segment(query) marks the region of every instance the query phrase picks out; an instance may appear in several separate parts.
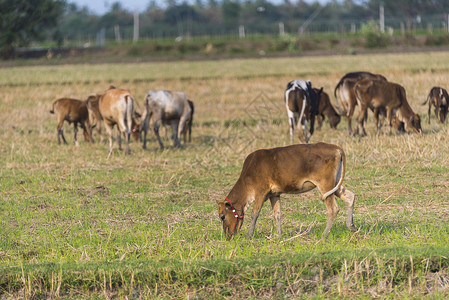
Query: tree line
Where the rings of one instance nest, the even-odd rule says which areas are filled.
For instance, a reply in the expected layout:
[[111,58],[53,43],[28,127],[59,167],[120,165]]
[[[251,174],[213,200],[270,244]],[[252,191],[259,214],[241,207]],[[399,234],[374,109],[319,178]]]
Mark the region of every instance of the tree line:
[[[280,31],[280,22],[285,32],[295,33],[314,16],[309,28],[315,26],[315,31],[327,31],[329,26],[340,27],[344,24],[365,22],[379,19],[379,6],[383,5],[386,19],[405,21],[408,29],[415,23],[419,23],[422,15],[433,15],[437,22],[448,24],[449,0],[392,0],[388,1],[376,0],[333,0],[323,5],[318,2],[309,4],[302,0],[295,1],[285,0],[278,5],[266,0],[196,0],[192,2],[168,0],[163,8],[154,0],[150,0],[145,11],[139,13],[139,34],[141,38],[156,38],[213,35],[238,35],[239,27],[244,29],[246,34],[274,34]],[[105,14],[97,15],[85,7],[80,7],[73,3],[68,3],[64,0],[0,0],[0,49],[2,57],[10,57],[17,47],[28,46],[31,42],[45,40],[54,42],[61,47],[65,41],[92,41],[102,37],[108,39],[117,38],[117,31],[126,39],[132,38],[135,13],[127,10],[118,2],[113,3]],[[317,24],[323,24],[320,30]]]

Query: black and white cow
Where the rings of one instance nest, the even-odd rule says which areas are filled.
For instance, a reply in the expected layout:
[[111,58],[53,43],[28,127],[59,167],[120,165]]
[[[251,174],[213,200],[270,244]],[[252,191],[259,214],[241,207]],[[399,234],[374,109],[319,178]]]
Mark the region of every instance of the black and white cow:
[[[298,132],[298,136],[301,141],[305,141],[307,143],[310,139],[314,131],[314,125],[315,117],[318,113],[319,109],[319,95],[322,91],[322,88],[317,92],[312,88],[312,84],[310,80],[305,81],[299,80],[293,80],[288,83],[285,92],[285,101],[288,117],[291,142],[292,144],[295,129],[295,125],[299,130],[301,125],[303,130]],[[310,122],[310,130],[308,127]]]

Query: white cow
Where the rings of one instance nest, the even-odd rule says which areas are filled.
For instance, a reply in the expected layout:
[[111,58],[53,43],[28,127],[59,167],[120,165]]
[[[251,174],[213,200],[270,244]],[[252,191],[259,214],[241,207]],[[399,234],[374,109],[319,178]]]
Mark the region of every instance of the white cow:
[[154,131],[156,135],[161,149],[164,147],[159,134],[160,125],[171,125],[173,134],[174,144],[175,148],[180,146],[180,135],[184,130],[187,122],[191,114],[192,110],[189,104],[186,96],[184,92],[161,90],[149,90],[144,101],[145,109],[142,115],[143,133],[144,131],[143,144],[143,148],[146,149],[146,137],[150,122],[150,118],[153,125]]

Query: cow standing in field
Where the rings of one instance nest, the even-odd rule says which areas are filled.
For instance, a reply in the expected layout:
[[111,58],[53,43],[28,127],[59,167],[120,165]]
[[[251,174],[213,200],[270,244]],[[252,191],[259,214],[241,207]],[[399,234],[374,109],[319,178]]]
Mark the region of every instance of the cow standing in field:
[[355,198],[355,194],[347,189],[342,185],[345,174],[345,153],[339,146],[323,143],[314,144],[299,144],[276,148],[258,150],[248,155],[244,162],[240,177],[224,201],[217,202],[219,217],[221,219],[224,232],[229,238],[236,234],[240,229],[243,223],[244,215],[250,204],[254,202],[248,236],[252,238],[256,222],[264,202],[270,200],[277,226],[277,234],[281,237],[280,195],[284,193],[292,194],[310,191],[316,187],[321,194],[327,209],[328,215],[327,224],[322,236],[327,237],[339,211],[335,196],[347,203],[347,214],[346,225],[350,231],[356,232],[356,228],[353,223],[353,213]]
[[111,86],[100,98],[98,103],[99,111],[104,122],[105,128],[109,137],[109,148],[108,159],[112,153],[113,147],[113,129],[114,125],[117,125],[119,131],[118,138],[119,149],[121,150],[121,143],[120,134],[124,134],[126,146],[125,151],[126,154],[130,154],[129,143],[129,138],[131,133],[134,109],[134,99],[129,90],[115,88]]
[[[103,118],[100,113],[99,106],[99,101],[102,95],[100,94],[93,94],[88,97],[86,101],[89,113],[89,118],[92,129],[95,125],[98,135],[100,136],[100,140],[103,141],[101,126],[102,121],[103,123]],[[141,116],[134,110],[132,121],[132,125],[131,136],[136,142],[140,140],[140,125],[135,121],[141,119]],[[119,132],[118,141],[121,138]]]
[[[292,144],[295,129],[295,125],[299,130],[302,125],[302,136],[300,130],[298,133],[299,140],[303,140],[307,143],[310,139],[314,131],[314,125],[315,117],[318,113],[319,103],[319,94],[322,90],[315,92],[310,81],[293,80],[288,83],[285,92],[285,101],[288,117],[291,142]],[[310,122],[310,131],[308,125]]]
[[146,138],[148,129],[150,125],[150,119],[161,149],[165,148],[164,147],[159,133],[160,125],[170,125],[172,128],[172,133],[175,147],[180,147],[180,139],[181,133],[185,130],[188,119],[192,117],[192,109],[186,97],[185,93],[176,91],[158,90],[149,90],[144,101],[145,109],[142,115],[142,129],[144,134],[143,141],[143,148],[146,149]]
[[390,126],[390,134],[394,114],[397,118],[397,121],[404,123],[405,130],[409,130],[411,129],[416,132],[422,134],[421,122],[419,115],[414,113],[406,98],[406,91],[401,85],[381,80],[365,79],[358,82],[357,83],[354,89],[360,109],[361,109],[358,118],[358,133],[363,136],[366,135],[364,124],[365,117],[368,108],[372,108],[375,112],[374,115],[377,133],[379,131],[378,120],[378,111],[385,109],[387,121]]
[[89,119],[88,109],[87,108],[86,103],[80,100],[67,98],[61,98],[54,101],[52,107],[51,114],[56,114],[58,119],[57,132],[57,136],[58,144],[60,144],[60,135],[62,138],[64,143],[67,144],[66,140],[63,133],[63,122],[66,121],[70,124],[73,123],[74,125],[74,143],[77,144],[77,133],[78,129],[77,126],[79,123],[83,130],[84,137],[87,142],[93,142],[93,141]]
[[353,135],[352,126],[352,120],[357,102],[356,96],[354,92],[354,88],[357,82],[364,79],[375,79],[387,81],[385,77],[379,74],[375,74],[368,72],[352,72],[344,75],[336,86],[334,92],[335,97],[337,106],[336,105],[337,110],[340,115],[345,115],[347,120],[347,129],[348,135]]
[[318,117],[317,119],[318,125],[317,129],[321,129],[323,121],[324,121],[325,117],[327,117],[329,121],[330,126],[332,129],[336,129],[336,128],[339,123],[341,118],[340,116],[335,110],[330,101],[328,94],[322,91],[322,90],[323,89],[319,90],[315,88],[314,89],[315,92],[320,95],[319,105],[318,112]]
[[446,119],[448,112],[449,100],[449,96],[447,90],[443,88],[439,87],[433,87],[430,91],[425,102],[421,105],[425,105],[428,101],[428,123],[430,124],[431,111],[432,105],[435,107],[435,115],[437,119],[440,123],[444,123]]

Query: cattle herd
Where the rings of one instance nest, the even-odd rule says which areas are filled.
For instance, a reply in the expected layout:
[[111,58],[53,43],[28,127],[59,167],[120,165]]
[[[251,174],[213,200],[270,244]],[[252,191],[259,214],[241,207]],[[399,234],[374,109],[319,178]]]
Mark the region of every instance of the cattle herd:
[[[280,208],[279,198],[281,193],[304,193],[317,187],[327,208],[328,220],[322,237],[327,237],[339,210],[334,196],[343,200],[347,205],[347,215],[346,226],[353,232],[357,230],[353,223],[353,213],[355,194],[342,185],[345,173],[345,153],[339,146],[325,143],[307,144],[314,132],[315,116],[320,129],[324,118],[328,118],[330,127],[335,129],[339,123],[342,116],[346,117],[348,135],[366,136],[364,125],[367,119],[368,109],[373,112],[376,131],[378,134],[384,121],[392,129],[403,132],[410,131],[423,135],[420,116],[414,112],[407,100],[405,88],[400,85],[389,81],[383,75],[366,72],[352,72],[343,76],[334,89],[335,107],[331,104],[329,95],[321,89],[312,88],[312,81],[294,80],[288,83],[284,94],[289,126],[290,138],[292,145],[296,129],[300,141],[307,143],[269,149],[258,150],[248,155],[244,162],[240,177],[224,201],[217,201],[220,217],[225,235],[229,238],[238,232],[243,223],[244,213],[253,202],[249,236],[253,235],[258,216],[264,202],[270,200],[277,226],[277,234],[281,235]],[[135,109],[135,99],[129,90],[116,88],[112,86],[102,94],[91,95],[84,101],[67,98],[56,99],[53,103],[51,113],[55,113],[58,121],[57,130],[57,140],[60,145],[60,136],[67,143],[63,133],[63,122],[67,121],[74,124],[74,140],[77,144],[77,125],[83,128],[86,142],[93,142],[92,130],[95,126],[100,137],[102,122],[109,136],[109,157],[113,150],[113,128],[116,124],[118,130],[117,141],[120,150],[122,135],[126,143],[125,153],[130,154],[129,141],[131,136],[136,140],[142,140],[145,149],[148,129],[152,126],[161,149],[164,147],[159,132],[161,125],[171,125],[175,147],[180,147],[182,134],[185,142],[188,131],[190,143],[194,109],[194,103],[186,97],[185,93],[165,90],[149,90],[145,98],[143,111],[140,115]],[[430,122],[432,106],[439,122],[444,123],[448,114],[449,96],[447,91],[440,87],[432,87],[423,105],[428,104],[428,122]],[[357,128],[353,130],[351,122],[357,105],[360,111],[357,117]]]

